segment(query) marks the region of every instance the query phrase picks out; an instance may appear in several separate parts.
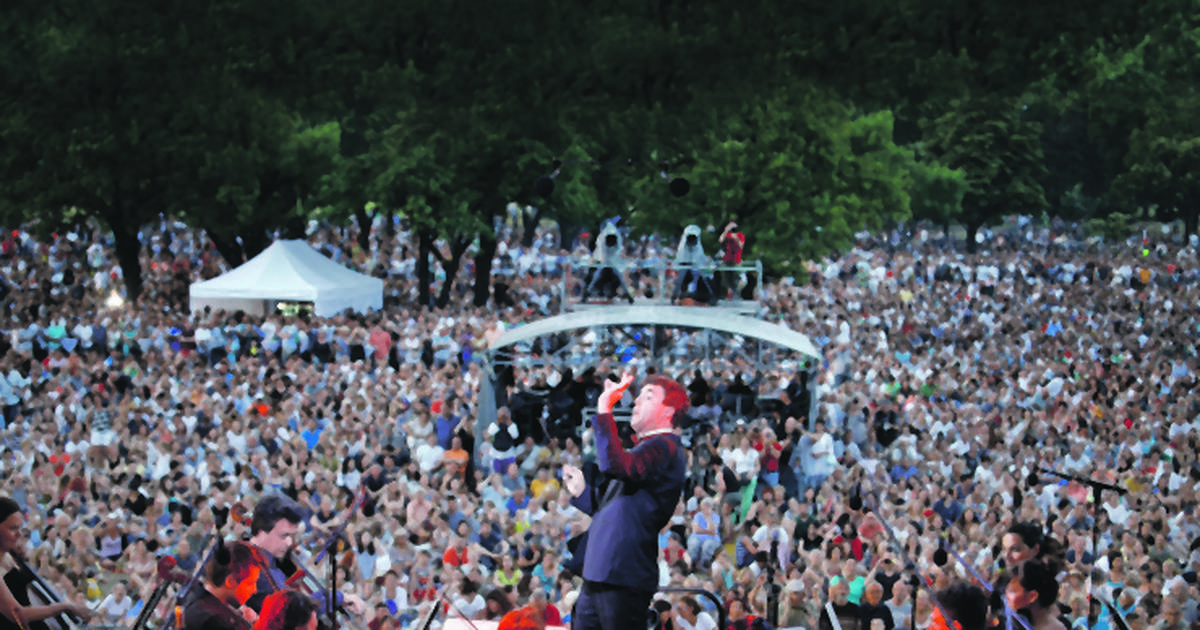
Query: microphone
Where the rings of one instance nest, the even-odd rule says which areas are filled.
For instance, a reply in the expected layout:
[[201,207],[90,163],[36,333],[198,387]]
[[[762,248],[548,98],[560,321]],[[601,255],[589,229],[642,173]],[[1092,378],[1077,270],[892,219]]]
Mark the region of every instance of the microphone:
[[1094,479],[1057,471],[1046,467],[1040,467],[1037,472],[1053,476],[1058,478],[1064,480],[1062,483],[1073,481],[1092,488],[1098,496],[1099,491],[1105,490],[1117,492],[1119,494],[1124,494],[1128,492],[1127,488],[1118,485],[1100,481]]
[[1031,488],[1035,487],[1041,484],[1040,479],[1036,470],[1030,472],[1026,479],[1026,487]]
[[232,561],[231,553],[224,543],[223,539],[218,531],[218,538],[215,551],[215,558],[218,564],[227,565]]
[[933,561],[936,566],[941,567],[946,565],[948,561],[948,553],[943,546],[938,546],[940,547],[933,552]]
[[848,502],[849,508],[853,511],[860,511],[863,506],[863,500],[861,494],[861,483],[856,483]]

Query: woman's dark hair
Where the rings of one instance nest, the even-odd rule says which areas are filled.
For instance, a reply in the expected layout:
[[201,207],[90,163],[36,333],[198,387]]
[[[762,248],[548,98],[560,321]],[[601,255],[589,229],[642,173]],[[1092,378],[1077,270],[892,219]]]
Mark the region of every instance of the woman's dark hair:
[[1058,573],[1053,568],[1043,561],[1035,559],[1024,563],[1015,569],[1014,577],[1026,591],[1032,591],[1037,593],[1038,597],[1036,601],[1038,605],[1044,609],[1050,608],[1057,600],[1059,592],[1059,585],[1056,577]]
[[1034,559],[1042,561],[1051,571],[1053,575],[1057,575],[1061,570],[1065,562],[1065,555],[1066,551],[1062,544],[1052,537],[1046,536],[1041,525],[1033,522],[1020,522],[1011,526],[1006,532],[1019,536],[1024,544],[1031,548],[1037,547],[1037,553]]
[[523,573],[516,586],[516,590],[518,595],[521,599],[525,599],[529,597],[532,591],[532,586],[531,582],[533,577],[532,571],[528,573]]
[[22,512],[20,505],[12,499],[7,497],[0,497],[0,522],[8,519],[13,514]]
[[510,596],[506,593],[504,589],[496,588],[490,591],[485,597],[485,602],[495,602],[498,609],[493,617],[489,611],[489,619],[498,619],[504,616],[504,614],[512,610],[514,606]]
[[[319,602],[311,596],[292,589],[288,589],[271,594],[263,604],[264,616],[269,620],[266,624],[264,630],[296,630],[305,626],[319,609]],[[281,614],[267,614],[268,609],[281,612]]]

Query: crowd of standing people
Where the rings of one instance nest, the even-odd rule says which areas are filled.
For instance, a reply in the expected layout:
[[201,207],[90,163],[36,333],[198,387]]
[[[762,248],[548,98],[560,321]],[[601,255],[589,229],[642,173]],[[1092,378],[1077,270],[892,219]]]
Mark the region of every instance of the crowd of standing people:
[[[1041,622],[1086,620],[1089,585],[1112,601],[1134,627],[1184,628],[1197,623],[1200,520],[1195,515],[1200,479],[1200,402],[1195,399],[1200,271],[1195,247],[1185,242],[1096,243],[1044,226],[1022,225],[969,253],[940,233],[864,235],[853,250],[810,264],[809,277],[762,284],[761,317],[809,335],[823,356],[758,370],[731,347],[695,360],[704,331],[673,331],[671,348],[655,361],[644,347],[606,358],[579,376],[555,366],[515,368],[505,376],[500,402],[566,389],[585,404],[544,405],[544,414],[500,408],[496,421],[480,428],[478,390],[487,375],[478,359],[501,332],[550,314],[567,296],[561,278],[570,260],[587,255],[586,243],[560,243],[547,231],[523,248],[515,232],[502,239],[496,263],[508,286],[504,305],[475,309],[461,293],[443,309],[418,306],[411,234],[376,230],[363,250],[351,230],[316,227],[309,242],[335,260],[384,279],[390,304],[383,312],[330,317],[186,311],[187,286],[222,271],[221,260],[199,232],[168,223],[143,231],[145,294],[134,304],[120,300],[121,273],[108,236],[91,227],[41,240],[18,227],[0,236],[0,403],[3,409],[0,468],[29,525],[25,556],[42,577],[113,626],[128,626],[156,585],[156,561],[165,553],[193,572],[215,536],[249,537],[249,525],[225,517],[270,495],[288,495],[303,509],[296,552],[299,557],[344,524],[348,541],[337,552],[340,590],[366,603],[371,630],[407,626],[442,593],[462,615],[493,619],[529,602],[569,620],[581,583],[571,546],[589,522],[562,489],[561,470],[594,459],[594,444],[582,416],[609,374],[661,372],[688,386],[691,402],[685,434],[688,475],[683,499],[661,537],[661,583],[721,594],[732,624],[778,614],[780,626],[819,627],[825,601],[857,628],[932,627],[936,607],[928,592],[964,581],[1037,590]],[[655,602],[665,625],[708,630],[719,615],[705,599],[685,596]],[[673,257],[665,239],[628,239],[627,256],[640,260]],[[1038,473],[1047,469],[1101,481],[1120,490],[1103,492]],[[1026,571],[1024,561],[1058,545],[1063,552]]]

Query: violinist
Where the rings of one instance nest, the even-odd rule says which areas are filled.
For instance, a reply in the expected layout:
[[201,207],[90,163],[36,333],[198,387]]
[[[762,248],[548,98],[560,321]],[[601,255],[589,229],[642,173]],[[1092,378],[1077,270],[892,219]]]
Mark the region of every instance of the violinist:
[[22,557],[25,519],[18,504],[10,498],[0,496],[0,558],[10,554],[18,564],[18,568],[6,574],[0,584],[0,630],[28,629],[30,623],[66,614],[85,620],[89,619],[93,613],[88,607],[67,602],[58,602],[45,605],[31,605],[25,588],[32,581],[38,579],[24,562]]
[[249,630],[257,615],[253,610],[243,605],[256,593],[261,570],[256,550],[247,543],[236,541],[224,546],[221,542],[206,567],[203,588],[195,589],[190,593],[183,612],[183,630]]

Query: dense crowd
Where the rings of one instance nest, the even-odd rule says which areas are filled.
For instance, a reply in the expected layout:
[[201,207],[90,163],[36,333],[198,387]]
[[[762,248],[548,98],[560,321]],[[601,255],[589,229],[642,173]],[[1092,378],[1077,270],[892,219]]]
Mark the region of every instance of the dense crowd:
[[[735,337],[721,339],[706,361],[694,351],[710,342],[703,331],[670,331],[671,348],[654,362],[647,344],[598,349],[610,355],[581,372],[519,361],[500,375],[498,419],[480,422],[479,385],[487,376],[478,358],[502,331],[551,314],[581,288],[562,281],[572,258],[586,254],[586,243],[560,243],[547,231],[523,248],[517,231],[506,233],[494,263],[506,293],[498,308],[473,308],[464,289],[442,310],[418,306],[411,234],[376,227],[364,251],[351,230],[314,226],[309,242],[335,260],[385,279],[385,312],[330,317],[186,311],[187,286],[225,268],[202,234],[166,222],[143,230],[144,297],[132,304],[120,299],[121,272],[108,236],[92,228],[41,240],[18,228],[0,236],[0,393],[5,491],[29,511],[29,563],[70,597],[92,601],[105,624],[129,625],[157,584],[156,558],[170,553],[184,570],[195,570],[214,536],[244,536],[246,525],[231,516],[271,493],[286,493],[304,506],[306,536],[294,555],[302,561],[341,525],[348,536],[336,554],[340,587],[375,606],[370,630],[407,626],[441,591],[463,615],[491,618],[531,601],[550,603],[567,619],[581,580],[572,574],[571,540],[589,523],[561,490],[559,468],[591,459],[586,413],[609,373],[656,370],[678,379],[691,393],[688,490],[662,540],[662,583],[720,594],[733,622],[765,616],[776,584],[780,625],[817,628],[823,601],[858,610],[863,629],[928,626],[934,610],[926,588],[966,580],[991,584],[1005,574],[1008,530],[1027,522],[1065,547],[1057,597],[1072,624],[1085,618],[1088,583],[1110,597],[1135,627],[1183,628],[1197,623],[1200,404],[1188,394],[1196,387],[1200,267],[1194,246],[1168,241],[1100,244],[1042,226],[1021,225],[968,254],[943,235],[897,233],[863,238],[852,251],[811,264],[808,280],[763,284],[760,316],[809,335],[822,351],[815,367],[798,357],[757,370]],[[718,611],[701,596],[663,599],[662,619],[683,630],[709,627]],[[629,258],[651,260],[673,256],[671,241],[646,238],[627,241]],[[1087,486],[1050,477],[1044,469],[1098,480],[1117,488],[1094,497]],[[639,294],[662,293],[648,274],[629,283]],[[466,287],[474,270],[466,264],[458,286]],[[946,563],[934,562],[937,549],[953,551]]]

